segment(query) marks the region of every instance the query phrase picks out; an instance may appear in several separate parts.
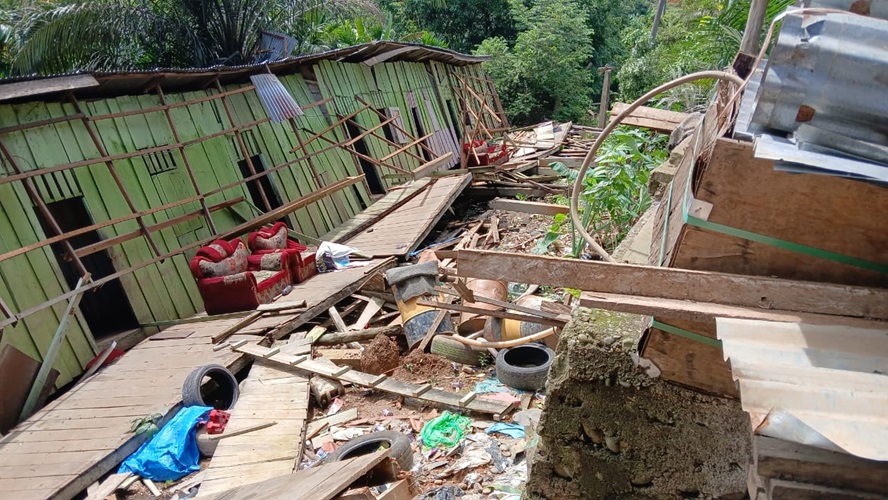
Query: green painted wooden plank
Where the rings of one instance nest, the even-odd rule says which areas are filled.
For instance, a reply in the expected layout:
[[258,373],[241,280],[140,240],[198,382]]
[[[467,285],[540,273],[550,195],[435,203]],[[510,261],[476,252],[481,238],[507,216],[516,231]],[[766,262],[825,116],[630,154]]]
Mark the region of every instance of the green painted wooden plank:
[[[172,319],[176,316],[176,309],[164,287],[163,276],[153,264],[129,274],[135,283],[143,292],[152,314],[152,321]],[[122,118],[97,121],[94,126],[109,154],[118,154],[136,149],[130,140],[127,122]],[[108,249],[118,270],[152,259],[153,253],[145,238],[137,238]],[[131,213],[123,197],[104,164],[94,166],[105,170],[91,169],[98,188],[111,212],[112,216],[117,217]],[[147,204],[137,189],[132,189],[132,176],[138,160],[125,159],[114,163],[136,206],[143,207]],[[114,113],[122,110],[114,98],[91,102],[95,114]],[[116,234],[139,230],[136,220],[130,220],[114,226]],[[146,223],[153,221],[153,216],[148,216]]]
[[[126,116],[121,119],[124,125],[118,128],[118,133],[130,151],[166,145],[174,142],[171,134],[161,113]],[[136,157],[128,162],[131,167],[118,168],[118,172],[136,207],[140,210],[162,205],[167,201],[160,196],[148,170],[148,157]],[[159,275],[166,296],[161,298],[168,306],[168,312],[174,316],[161,319],[175,319],[193,314],[196,311],[184,287],[173,258],[151,265]],[[150,233],[162,252],[176,251],[180,246],[172,227]],[[134,96],[121,96],[114,100],[119,110],[126,111],[143,108],[139,98]],[[171,210],[172,213],[156,212],[144,218],[146,224],[155,224],[179,214]],[[171,199],[182,199],[183,193],[179,193]],[[159,102],[155,97],[153,105],[158,106]],[[180,187],[171,188],[178,192]]]

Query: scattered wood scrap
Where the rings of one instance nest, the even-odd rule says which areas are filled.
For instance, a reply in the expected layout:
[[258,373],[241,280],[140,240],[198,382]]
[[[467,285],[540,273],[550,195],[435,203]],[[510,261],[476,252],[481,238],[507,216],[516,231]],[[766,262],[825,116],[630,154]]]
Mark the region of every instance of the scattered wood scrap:
[[304,356],[295,356],[282,353],[276,353],[271,349],[245,342],[241,345],[235,344],[230,347],[235,351],[280,364],[346,382],[400,395],[433,402],[443,405],[498,416],[507,414],[513,407],[513,403],[478,398],[463,402],[463,395],[433,388],[428,384],[421,385],[393,380],[385,375],[374,375],[354,370],[347,366],[340,367],[311,360]]
[[[284,476],[235,487],[223,492],[201,497],[211,500],[329,500],[356,483],[367,485],[377,485],[397,481],[397,463],[388,457],[389,449],[378,452],[295,472]],[[372,469],[373,475],[367,475]]]

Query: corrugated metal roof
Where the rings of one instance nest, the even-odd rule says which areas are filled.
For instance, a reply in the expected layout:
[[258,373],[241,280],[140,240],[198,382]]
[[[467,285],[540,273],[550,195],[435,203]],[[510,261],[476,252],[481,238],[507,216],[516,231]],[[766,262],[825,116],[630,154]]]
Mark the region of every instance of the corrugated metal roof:
[[[224,84],[249,81],[249,75],[270,70],[273,74],[283,75],[297,73],[301,67],[323,60],[333,60],[352,63],[360,63],[382,55],[397,51],[387,62],[402,61],[418,62],[433,61],[460,66],[479,63],[489,60],[488,56],[467,55],[447,49],[411,43],[387,41],[376,41],[370,43],[313,54],[296,56],[272,62],[235,66],[217,66],[197,68],[160,68],[148,70],[124,70],[109,72],[73,72],[64,74],[19,76],[0,79],[0,97],[5,84],[32,82],[36,86],[42,81],[63,77],[86,74],[94,77],[100,82],[99,86],[78,91],[77,95],[87,97],[102,97],[135,93],[142,93],[145,86],[162,78],[163,89],[170,92],[198,89],[217,78]],[[412,49],[405,51],[405,46]]]
[[[834,326],[717,318],[717,336],[721,340],[725,359],[730,361],[733,376],[739,385],[743,409],[751,414],[757,432],[788,440],[824,447],[835,447],[857,456],[875,460],[888,460],[888,330],[888,324],[883,328],[869,329]],[[811,439],[812,432],[823,439]]]

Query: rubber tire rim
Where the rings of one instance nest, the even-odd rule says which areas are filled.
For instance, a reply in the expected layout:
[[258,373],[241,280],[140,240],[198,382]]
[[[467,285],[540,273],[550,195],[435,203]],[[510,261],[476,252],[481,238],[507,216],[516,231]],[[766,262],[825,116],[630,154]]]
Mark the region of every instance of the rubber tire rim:
[[409,471],[413,468],[414,458],[411,444],[408,436],[396,431],[381,431],[372,433],[349,440],[330,455],[327,461],[332,462],[345,460],[371,453],[377,449],[380,443],[389,443],[390,457],[397,461],[402,471]]
[[201,383],[204,377],[208,377],[216,383],[220,390],[224,390],[227,396],[222,400],[228,402],[227,406],[223,408],[216,408],[222,410],[227,410],[231,408],[236,404],[239,394],[239,387],[236,379],[232,373],[224,366],[217,364],[209,364],[198,368],[191,372],[185,380],[182,387],[182,399],[184,406],[210,406],[205,402],[201,393]]
[[[523,390],[535,391],[544,388],[547,377],[548,370],[554,360],[554,351],[547,347],[536,343],[531,343],[499,351],[496,362],[496,370],[497,378],[504,384],[510,387]],[[527,363],[533,363],[533,366],[526,367],[516,366],[516,363]]]

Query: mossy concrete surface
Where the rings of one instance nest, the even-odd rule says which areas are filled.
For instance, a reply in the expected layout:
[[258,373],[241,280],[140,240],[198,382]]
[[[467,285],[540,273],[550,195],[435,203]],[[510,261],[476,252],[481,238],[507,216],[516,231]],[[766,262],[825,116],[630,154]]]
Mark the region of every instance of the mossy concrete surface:
[[580,498],[585,499],[716,498],[744,498],[750,449],[749,420],[737,401],[707,396],[651,378],[637,368],[631,357],[645,320],[640,316],[580,308],[563,331],[547,384],[547,395],[539,430],[540,437],[526,490],[526,497],[536,499]]

